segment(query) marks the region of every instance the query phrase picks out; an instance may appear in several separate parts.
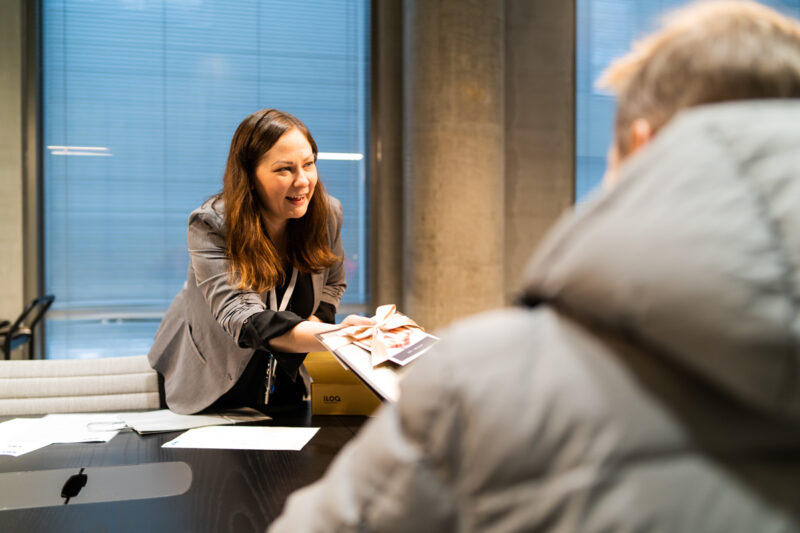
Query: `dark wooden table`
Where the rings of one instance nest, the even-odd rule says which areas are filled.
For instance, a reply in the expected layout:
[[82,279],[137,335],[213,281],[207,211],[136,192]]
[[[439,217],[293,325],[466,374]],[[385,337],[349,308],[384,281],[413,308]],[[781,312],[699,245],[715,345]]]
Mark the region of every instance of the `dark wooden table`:
[[183,461],[192,469],[192,486],[182,495],[159,498],[0,511],[0,531],[33,533],[50,531],[67,532],[167,531],[174,532],[236,532],[263,531],[281,510],[290,492],[319,479],[343,445],[352,438],[367,418],[359,416],[313,416],[307,411],[292,416],[284,416],[258,425],[321,427],[314,438],[300,451],[266,451],[179,449],[162,449],[161,445],[181,434],[176,432],[141,436],[129,431],[121,432],[107,443],[53,445],[15,458],[0,455],[0,473],[69,468],[127,465],[160,462]]

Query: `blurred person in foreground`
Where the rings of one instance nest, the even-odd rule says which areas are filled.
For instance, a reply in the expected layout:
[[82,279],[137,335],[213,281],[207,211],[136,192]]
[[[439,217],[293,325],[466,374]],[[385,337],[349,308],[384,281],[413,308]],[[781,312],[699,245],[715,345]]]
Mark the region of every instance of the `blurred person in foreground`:
[[291,496],[272,531],[635,531],[748,532],[800,530],[800,211],[800,23],[752,2],[697,3],[672,15],[663,29],[636,45],[630,54],[612,65],[601,82],[618,95],[615,146],[610,153],[606,192],[560,221],[537,250],[524,278],[523,306],[469,318],[449,329],[435,350],[423,357],[403,380],[400,402],[385,407],[339,455],[323,479]]

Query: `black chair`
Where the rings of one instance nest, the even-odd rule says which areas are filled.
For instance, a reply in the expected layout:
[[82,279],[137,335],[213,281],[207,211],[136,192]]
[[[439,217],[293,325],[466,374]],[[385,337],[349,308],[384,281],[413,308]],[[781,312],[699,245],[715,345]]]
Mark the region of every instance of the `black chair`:
[[[35,299],[27,305],[25,309],[12,325],[8,320],[0,321],[0,343],[2,343],[2,347],[5,360],[9,360],[12,351],[17,348],[23,346],[28,343],[32,343],[33,337],[33,331],[35,327],[55,300],[55,296],[51,295],[46,295]],[[29,322],[28,317],[32,317]]]

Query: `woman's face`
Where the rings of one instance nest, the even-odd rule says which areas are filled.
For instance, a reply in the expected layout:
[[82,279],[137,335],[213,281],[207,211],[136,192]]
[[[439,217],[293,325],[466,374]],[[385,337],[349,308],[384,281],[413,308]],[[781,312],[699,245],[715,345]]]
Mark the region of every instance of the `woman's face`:
[[303,217],[306,212],[317,182],[317,173],[313,151],[307,139],[299,129],[293,128],[282,135],[274,145],[264,155],[255,170],[255,188],[266,211],[266,218],[273,230],[282,228],[289,219]]

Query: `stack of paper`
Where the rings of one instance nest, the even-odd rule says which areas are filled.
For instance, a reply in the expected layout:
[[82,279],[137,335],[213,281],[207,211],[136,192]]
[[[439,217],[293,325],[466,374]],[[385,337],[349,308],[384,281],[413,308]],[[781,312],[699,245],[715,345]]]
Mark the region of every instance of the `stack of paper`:
[[270,420],[272,418],[254,409],[248,408],[242,408],[208,414],[192,415],[183,415],[175,413],[167,409],[155,411],[132,413],[121,413],[117,415],[127,426],[141,434],[160,432],[178,431],[207,426],[226,425],[247,422]]

